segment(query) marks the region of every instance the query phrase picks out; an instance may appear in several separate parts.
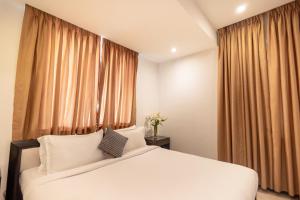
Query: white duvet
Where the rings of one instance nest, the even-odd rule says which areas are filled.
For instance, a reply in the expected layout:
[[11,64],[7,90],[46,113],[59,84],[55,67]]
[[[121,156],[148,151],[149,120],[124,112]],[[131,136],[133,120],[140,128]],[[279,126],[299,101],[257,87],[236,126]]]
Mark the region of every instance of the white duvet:
[[258,185],[258,180],[256,172],[250,169],[240,166],[208,159],[191,155],[168,150],[152,146],[148,146],[130,152],[117,159],[109,159],[74,169],[56,173],[49,175],[36,175],[32,179],[33,169],[26,170],[22,173],[20,181],[24,200],[254,200],[255,198]]

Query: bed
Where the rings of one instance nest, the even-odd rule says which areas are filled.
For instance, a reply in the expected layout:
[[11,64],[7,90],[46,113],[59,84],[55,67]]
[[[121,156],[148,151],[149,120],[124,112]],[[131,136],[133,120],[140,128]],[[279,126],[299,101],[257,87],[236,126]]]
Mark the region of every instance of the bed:
[[[31,164],[25,164],[25,157],[22,161],[22,150],[26,149],[35,148],[31,153],[27,153],[27,161],[31,156],[35,155],[39,145],[37,141],[12,143],[13,149],[17,150],[14,162],[11,160],[15,167],[10,166],[10,175],[15,174],[18,183],[13,181],[13,178],[9,181],[7,199],[42,200],[98,200],[102,199],[109,200],[165,200],[167,199],[178,200],[186,199],[191,200],[201,199],[212,200],[254,200],[256,195],[258,184],[258,180],[256,172],[251,169],[237,165],[222,162],[188,154],[165,149],[155,146],[146,146],[129,151],[119,158],[110,158],[78,167],[46,175],[38,170],[38,163],[37,159],[31,159]],[[22,173],[17,173],[11,172],[11,167],[16,170]]]

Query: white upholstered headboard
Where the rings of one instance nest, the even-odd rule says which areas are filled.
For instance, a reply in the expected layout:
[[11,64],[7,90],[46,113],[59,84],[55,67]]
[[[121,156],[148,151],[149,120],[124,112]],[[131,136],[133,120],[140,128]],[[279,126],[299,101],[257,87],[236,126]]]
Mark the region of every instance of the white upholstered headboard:
[[20,173],[25,170],[30,168],[39,166],[40,164],[39,153],[39,147],[40,145],[37,140],[26,140],[24,141],[16,141],[11,143],[10,150],[10,152],[8,174],[6,193],[6,199],[9,200],[22,200],[22,194],[19,182]]
[[34,167],[38,167],[40,164],[39,147],[35,147],[37,148],[31,148],[22,150],[21,159],[20,172],[22,172],[27,169],[33,168]]

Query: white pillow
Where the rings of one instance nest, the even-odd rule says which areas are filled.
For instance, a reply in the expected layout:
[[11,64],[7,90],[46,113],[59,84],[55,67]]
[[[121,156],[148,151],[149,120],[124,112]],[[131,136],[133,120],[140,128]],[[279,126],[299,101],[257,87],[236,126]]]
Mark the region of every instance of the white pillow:
[[41,165],[40,163],[39,170],[41,172],[45,172],[45,173],[47,172],[46,165],[46,149],[45,140],[46,136],[41,136],[43,137],[40,137],[37,139],[40,144],[39,150],[39,154]]
[[143,127],[139,127],[134,129],[129,130],[125,130],[119,131],[121,130],[115,130],[115,131],[128,138],[127,142],[124,148],[123,154],[133,150],[139,148],[146,146],[146,142],[144,138],[145,136],[145,128]]
[[98,147],[102,139],[103,135],[103,130],[95,133],[84,135],[70,135],[66,136],[50,135],[44,136],[37,139],[40,143],[40,157],[41,163],[40,170],[44,171],[48,174],[77,167],[105,159],[105,155],[103,153]]

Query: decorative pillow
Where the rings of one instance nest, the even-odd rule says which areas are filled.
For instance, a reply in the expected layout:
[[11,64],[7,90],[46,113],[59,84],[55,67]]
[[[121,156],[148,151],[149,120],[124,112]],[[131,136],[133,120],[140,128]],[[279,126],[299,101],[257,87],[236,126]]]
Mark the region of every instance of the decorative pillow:
[[108,128],[99,146],[99,149],[103,150],[104,152],[109,154],[113,156],[114,157],[121,157],[123,153],[124,148],[127,142],[127,140],[129,139],[114,131],[110,128]]
[[128,138],[128,140],[125,146],[123,154],[133,150],[146,146],[146,142],[144,138],[145,136],[145,128],[143,127],[138,127],[138,128],[127,130],[116,130],[116,132],[117,132],[124,136]]
[[67,135],[69,136],[49,135],[38,138],[38,140],[40,143],[40,157],[41,163],[40,170],[44,171],[48,174],[77,167],[99,161],[105,159],[105,155],[102,151],[98,149],[98,144],[102,139],[103,135],[103,131],[101,130],[95,133],[84,135]]

